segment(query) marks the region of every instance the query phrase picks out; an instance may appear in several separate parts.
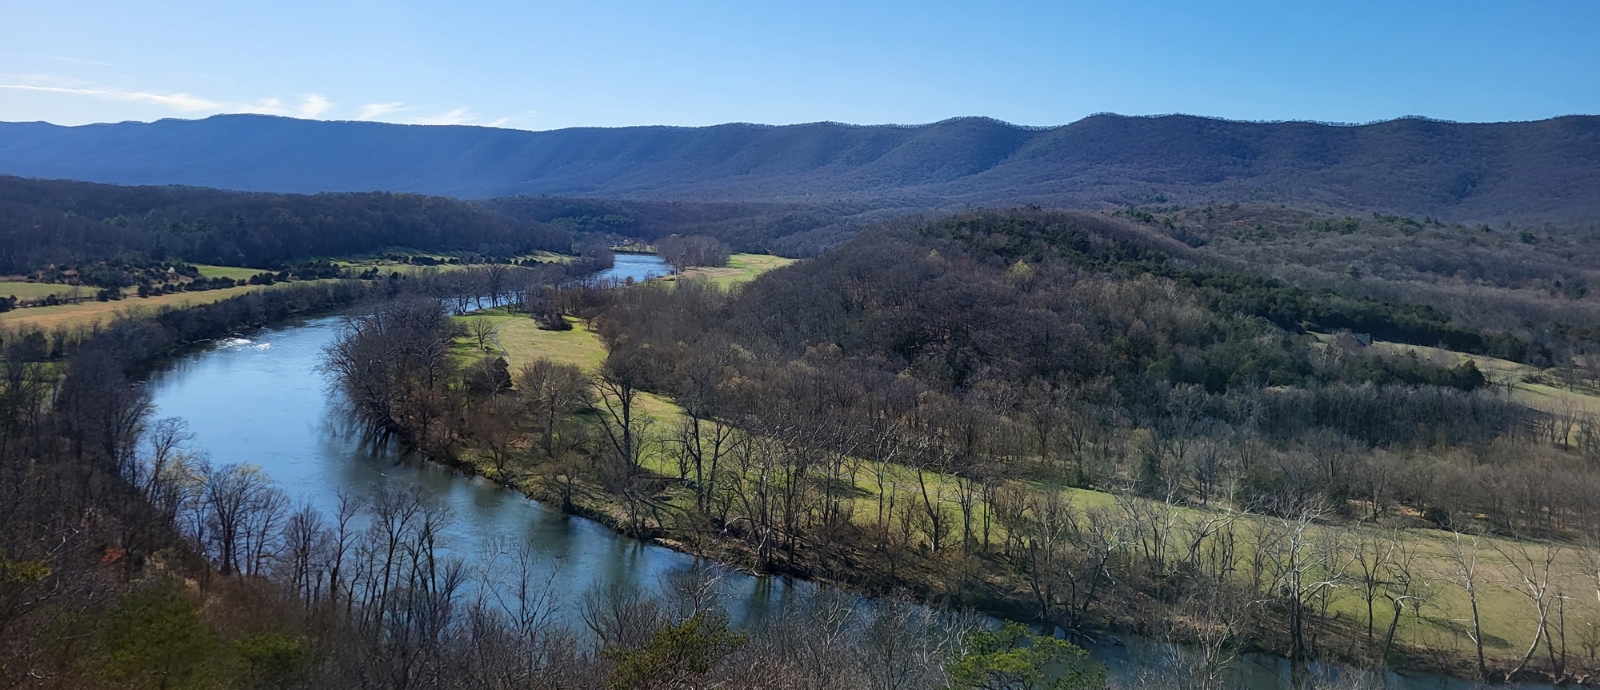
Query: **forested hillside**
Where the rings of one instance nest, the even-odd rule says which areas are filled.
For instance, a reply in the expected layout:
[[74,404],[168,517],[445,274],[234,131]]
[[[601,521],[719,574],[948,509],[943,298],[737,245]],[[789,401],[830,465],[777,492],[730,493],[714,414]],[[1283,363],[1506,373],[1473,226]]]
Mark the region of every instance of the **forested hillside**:
[[183,184],[271,192],[390,191],[482,198],[522,194],[694,201],[872,202],[907,208],[1034,203],[1049,206],[1095,207],[1103,205],[1264,201],[1294,205],[1430,215],[1454,222],[1591,223],[1600,203],[1600,118],[1575,116],[1534,122],[1472,124],[1406,119],[1359,126],[1224,121],[1191,116],[1129,117],[1102,114],[1056,128],[1024,128],[978,117],[914,126],[862,126],[822,123],[774,127],[739,123],[700,128],[644,127],[536,132],[460,126],[407,126],[365,122],[322,122],[233,114],[200,120],[59,127],[43,123],[0,124],[0,173],[130,184]]
[[[1392,326],[1352,321],[1312,323],[1326,331],[1341,327],[1373,334],[1376,338],[1485,354],[1573,372],[1594,368],[1600,348],[1600,302],[1588,287],[1600,278],[1600,255],[1593,229],[1577,226],[1449,223],[1433,217],[1386,214],[1330,214],[1266,204],[1228,204],[1197,207],[1136,207],[1106,214],[1169,242],[1193,261],[1267,276],[1298,288],[1297,294],[1333,293],[1409,306],[1416,319],[1449,322],[1449,327],[1399,333]],[[1476,339],[1462,330],[1515,335]]]
[[[1405,354],[1315,332],[1357,327],[1392,337],[1533,358],[1538,347],[1509,333],[1475,329],[1431,308],[1285,283],[1209,263],[1196,249],[1148,226],[1102,215],[1023,210],[890,223],[864,232],[838,251],[770,273],[731,294],[691,283],[624,290],[602,304],[569,301],[570,308],[591,317],[610,348],[595,383],[595,410],[608,433],[630,428],[625,401],[645,390],[672,397],[683,417],[664,433],[658,462],[646,451],[602,451],[582,474],[533,454],[530,471],[591,482],[627,506],[631,529],[660,532],[721,554],[732,540],[755,567],[823,576],[885,590],[903,587],[1070,629],[1127,629],[1218,649],[1267,649],[1298,658],[1342,658],[1365,665],[1436,666],[1483,677],[1561,677],[1585,662],[1555,651],[1569,633],[1545,626],[1550,609],[1522,598],[1589,586],[1583,559],[1600,558],[1587,540],[1600,521],[1588,496],[1600,486],[1600,419],[1538,413],[1490,386],[1472,361]],[[1593,606],[1572,604],[1567,622],[1597,620]],[[1181,672],[1204,675],[1214,662],[1203,656]]]
[[121,257],[267,268],[293,260],[370,252],[393,246],[429,251],[465,251],[511,257],[538,250],[571,252],[573,239],[567,231],[537,222],[517,221],[473,204],[446,198],[380,192],[303,195],[244,193],[185,187],[135,187],[0,177],[0,273],[26,273],[50,264],[71,265]]
[[812,256],[842,244],[863,227],[879,220],[904,214],[906,210],[878,204],[856,202],[806,203],[651,201],[538,196],[520,196],[485,200],[483,206],[524,222],[544,223],[575,233],[612,233],[649,242],[670,235],[708,235],[726,242],[737,252],[769,253],[790,256]]

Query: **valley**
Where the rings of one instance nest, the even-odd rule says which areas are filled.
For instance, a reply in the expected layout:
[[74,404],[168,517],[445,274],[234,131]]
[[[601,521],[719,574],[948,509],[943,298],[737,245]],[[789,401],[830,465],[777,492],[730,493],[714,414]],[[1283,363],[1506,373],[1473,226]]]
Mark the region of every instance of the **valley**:
[[[1600,671],[1600,509],[1600,302],[1592,116],[1477,125],[1409,118],[1354,125],[1101,115],[1042,129],[971,117],[906,127],[823,124],[532,131],[225,115],[201,120],[72,127],[0,122],[0,173],[76,178],[0,177],[0,521],[0,682],[30,687],[173,687],[976,688],[1420,688],[1591,683]],[[61,682],[13,681],[15,669]]]

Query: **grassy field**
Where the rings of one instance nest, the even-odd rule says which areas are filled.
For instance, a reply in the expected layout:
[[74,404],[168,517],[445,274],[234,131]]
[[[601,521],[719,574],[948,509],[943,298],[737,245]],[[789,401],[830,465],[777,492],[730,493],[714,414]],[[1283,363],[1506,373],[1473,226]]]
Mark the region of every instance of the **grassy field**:
[[579,320],[571,317],[566,317],[573,329],[565,331],[540,330],[533,319],[524,317],[510,320],[502,325],[497,334],[498,341],[508,357],[508,361],[514,370],[539,358],[548,358],[558,363],[575,365],[590,373],[596,371],[607,353],[600,339]]
[[[0,314],[0,324],[15,326],[27,325],[44,329],[89,327],[99,323],[107,323],[120,315],[132,315],[161,307],[187,307],[217,302],[253,291],[274,288],[258,286],[242,286],[200,292],[159,295],[146,298],[126,297],[120,300],[102,302],[93,300],[63,305],[19,309]],[[281,285],[295,285],[304,283],[282,283]]]
[[[1406,548],[1413,552],[1414,605],[1403,613],[1395,634],[1397,642],[1466,656],[1472,654],[1470,601],[1459,583],[1449,552],[1455,535],[1436,529],[1411,529],[1400,533]],[[1486,654],[1492,662],[1515,663],[1532,639],[1538,619],[1529,599],[1517,590],[1523,580],[1500,550],[1515,556],[1515,541],[1481,536],[1477,541],[1479,609]],[[1357,540],[1382,540],[1386,531],[1370,525],[1348,525],[1331,522],[1311,527],[1311,542],[1324,549],[1336,535],[1343,545],[1339,558],[1347,567],[1326,598],[1326,614],[1353,630],[1365,633],[1367,613],[1359,582],[1359,570],[1352,561]],[[1585,573],[1584,560],[1576,550],[1565,549],[1556,556],[1552,589],[1566,597],[1565,616],[1567,644],[1573,654],[1583,656],[1585,646],[1600,645],[1600,607],[1595,604],[1595,584]],[[892,493],[895,506],[920,505],[921,495],[915,469],[902,466],[878,466],[862,460],[854,472],[854,498],[846,500],[856,523],[868,527],[876,521],[879,502],[878,473],[885,475],[885,493]],[[1235,565],[1239,577],[1245,578],[1254,555],[1251,536],[1264,529],[1271,518],[1195,507],[1174,506],[1174,536],[1166,553],[1175,562],[1183,557],[1183,525],[1202,525],[1207,519],[1230,518],[1236,521]],[[948,548],[959,551],[960,531],[955,477],[932,474],[926,477],[930,493],[943,495],[953,530]],[[1116,509],[1117,499],[1109,493],[1073,488],[1056,488],[1078,509]],[[676,463],[659,446],[644,456],[647,467],[660,475],[677,476]],[[1395,614],[1386,599],[1381,597],[1374,602],[1374,627],[1380,640]],[[1005,527],[992,521],[989,546],[998,553],[1008,536]],[[686,514],[694,509],[691,493],[677,491],[667,500]],[[974,511],[975,538],[981,538],[979,525],[990,507],[980,503]],[[1326,648],[1344,651],[1352,641],[1323,641]],[[1131,542],[1123,547],[1131,554],[1139,549]],[[1021,592],[1020,582],[1012,583]]]
[[[443,263],[433,266],[424,266],[400,262],[382,258],[378,255],[342,257],[329,260],[343,268],[353,269],[358,272],[375,266],[383,271],[395,271],[408,275],[414,274],[428,269],[457,270],[483,264],[453,264]],[[544,263],[571,263],[576,257],[542,250],[531,254],[508,257],[514,260],[533,260]],[[426,256],[442,261],[457,257],[443,254],[409,251],[398,251],[409,256]]]
[[[1406,609],[1397,628],[1397,642],[1465,655],[1471,653],[1469,598],[1458,584],[1448,550],[1455,536],[1437,529],[1410,529],[1401,533],[1405,546],[1416,554],[1412,573],[1418,583],[1412,592],[1421,606]],[[1535,612],[1528,599],[1516,590],[1522,580],[1497,548],[1513,553],[1514,541],[1483,536],[1479,540],[1479,607],[1487,656],[1503,661],[1514,661],[1524,652],[1536,626]],[[1580,554],[1568,548],[1557,556],[1553,583],[1568,598],[1565,612],[1569,647],[1578,654],[1588,639],[1600,643],[1600,606],[1596,606],[1594,584],[1586,575]],[[854,491],[847,503],[856,523],[869,527],[876,521],[880,495],[876,476],[881,472],[895,506],[917,505],[922,500],[916,471],[909,467],[858,461],[852,475]],[[1242,578],[1254,554],[1249,536],[1259,532],[1271,518],[1227,512],[1223,509],[1174,506],[1179,535],[1184,524],[1200,524],[1209,519],[1231,517],[1237,524],[1236,565]],[[1358,582],[1359,572],[1351,562],[1337,586],[1328,591],[1327,614],[1356,630],[1365,630],[1367,612]],[[1357,539],[1384,539],[1385,531],[1370,525],[1353,526],[1332,522],[1312,527],[1312,542],[1323,545],[1336,535],[1343,543],[1342,561],[1349,562]],[[676,418],[655,411],[654,442],[642,460],[649,469],[664,476],[677,476],[677,467],[664,441]],[[1117,497],[1100,491],[1034,485],[1034,490],[1059,491],[1078,509],[1115,509]],[[956,478],[930,472],[925,478],[932,494],[943,495],[950,519],[958,520]],[[1379,598],[1374,608],[1376,633],[1381,636],[1394,616],[1386,600]],[[1008,536],[1005,527],[991,520],[990,547],[998,552]],[[694,509],[689,492],[674,492],[667,500],[685,513]],[[975,509],[974,530],[991,508],[981,502]],[[1182,558],[1181,535],[1170,546],[1169,558]],[[959,549],[960,527],[954,523],[951,548]],[[1343,643],[1323,643],[1341,649]]]
[[[511,315],[500,307],[457,318],[464,321],[480,317],[489,319],[497,325],[491,353],[478,349],[475,337],[457,338],[454,351],[464,362],[487,356],[504,356],[513,375],[523,366],[540,358],[547,358],[557,363],[575,365],[589,373],[595,373],[607,355],[604,344],[580,319],[565,317],[574,328],[566,331],[539,330],[535,321],[525,315]],[[658,429],[671,428],[682,412],[670,399],[646,393],[641,396],[640,408],[645,415],[651,417]]]
[[1534,366],[1481,355],[1464,354],[1439,348],[1375,341],[1371,347],[1377,351],[1392,354],[1413,354],[1426,361],[1457,364],[1471,360],[1490,382],[1507,387],[1514,399],[1536,410],[1560,414],[1580,413],[1600,416],[1600,397],[1583,391],[1556,387],[1537,381],[1540,370]]
[[659,280],[670,282],[680,279],[706,279],[713,283],[726,288],[747,282],[764,272],[794,263],[794,259],[762,254],[735,254],[729,257],[729,265],[725,267],[702,267],[692,268],[679,275],[663,277]]
[[246,280],[265,271],[262,269],[195,264],[195,266],[203,277],[210,278],[224,277],[236,280]]
[[23,300],[41,299],[52,294],[92,296],[97,290],[95,288],[49,283],[40,283],[16,281],[0,281],[0,296],[13,296]]
[[471,359],[494,355],[504,356],[512,372],[539,358],[548,358],[559,363],[577,365],[586,372],[593,373],[606,356],[604,345],[578,318],[565,317],[574,328],[566,331],[539,330],[535,321],[524,314],[511,314],[504,308],[492,308],[455,318],[463,324],[482,318],[487,319],[496,326],[490,353],[479,350],[475,337],[467,336],[456,339],[456,354]]

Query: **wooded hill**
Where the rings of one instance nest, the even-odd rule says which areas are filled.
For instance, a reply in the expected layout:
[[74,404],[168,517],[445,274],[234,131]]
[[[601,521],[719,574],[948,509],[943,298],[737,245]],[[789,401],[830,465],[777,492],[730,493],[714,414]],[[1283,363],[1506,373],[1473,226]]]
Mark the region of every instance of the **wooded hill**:
[[[1600,483],[1600,426],[1595,417],[1563,418],[1537,412],[1487,386],[1483,373],[1467,360],[1418,358],[1313,334],[1355,323],[1396,340],[1436,340],[1527,356],[1538,348],[1514,335],[1472,329],[1434,309],[1282,282],[1205,263],[1197,250],[1143,225],[1097,214],[1023,209],[890,223],[863,232],[837,251],[766,274],[731,294],[687,282],[617,291],[608,306],[588,312],[609,346],[600,394],[623,400],[622,384],[673,397],[685,414],[657,471],[683,486],[686,517],[653,518],[675,539],[743,539],[757,567],[811,573],[886,589],[904,586],[968,601],[1008,601],[1050,626],[1127,629],[1155,636],[1188,629],[1187,642],[1215,640],[1302,657],[1343,658],[1365,665],[1439,665],[1485,677],[1561,677],[1580,663],[1552,653],[1530,662],[1527,638],[1554,650],[1564,634],[1528,617],[1517,578],[1502,590],[1519,603],[1478,616],[1479,592],[1461,594],[1448,554],[1393,562],[1386,553],[1447,553],[1448,530],[1462,531],[1466,550],[1497,534],[1499,562],[1521,564],[1548,553],[1542,582],[1587,588],[1582,569],[1555,562],[1564,551],[1589,557],[1582,544],[1600,520],[1588,497]],[[1445,615],[1413,618],[1398,601],[1423,590]],[[734,428],[747,447],[706,435],[707,428]],[[1489,650],[1454,641],[1467,625]],[[1588,604],[1568,619],[1594,620]]]
[[737,252],[766,253],[792,257],[812,256],[841,245],[862,228],[904,214],[907,210],[858,202],[812,203],[643,201],[539,196],[520,196],[485,200],[481,205],[523,222],[543,223],[578,234],[605,233],[652,241],[674,234],[715,236]]
[[[1329,293],[1407,306],[1423,320],[1449,319],[1454,331],[1505,332],[1537,347],[1521,351],[1508,340],[1489,346],[1495,335],[1479,342],[1453,331],[1397,333],[1387,324],[1343,320],[1336,326],[1386,339],[1498,356],[1541,366],[1593,368],[1600,349],[1600,332],[1588,324],[1600,323],[1600,306],[1588,287],[1600,278],[1600,259],[1591,230],[1567,226],[1528,226],[1448,223],[1435,218],[1385,214],[1329,214],[1266,204],[1230,204],[1199,207],[1132,208],[1106,214],[1108,219],[1127,222],[1163,242],[1176,255],[1196,264],[1267,277],[1298,288],[1301,294]],[[1321,322],[1311,327],[1329,330],[1335,324]]]
[[582,128],[539,132],[456,126],[410,126],[362,122],[323,122],[250,115],[227,115],[203,119],[61,127],[43,123],[0,123],[0,173],[128,184],[184,184],[271,192],[390,191],[482,198],[522,194],[694,201],[863,201],[906,208],[1035,203],[1046,206],[1095,207],[1105,205],[1263,201],[1293,205],[1428,215],[1451,221],[1589,223],[1600,209],[1600,117],[1576,116],[1533,122],[1470,124],[1411,118],[1351,127],[1299,122],[1249,123],[1189,116],[1135,117],[1099,115],[1055,128],[1027,128],[983,118],[964,118],[917,126],[860,126],[831,123],[777,126]]
[[188,187],[129,187],[76,182],[35,180],[0,176],[0,273],[24,273],[52,264],[78,264],[123,256],[264,268],[299,259],[337,256],[401,247],[430,251],[463,251],[509,256],[540,250],[568,252],[573,248],[570,233],[542,223],[518,221],[468,202],[445,198],[383,192],[301,195],[232,192]]

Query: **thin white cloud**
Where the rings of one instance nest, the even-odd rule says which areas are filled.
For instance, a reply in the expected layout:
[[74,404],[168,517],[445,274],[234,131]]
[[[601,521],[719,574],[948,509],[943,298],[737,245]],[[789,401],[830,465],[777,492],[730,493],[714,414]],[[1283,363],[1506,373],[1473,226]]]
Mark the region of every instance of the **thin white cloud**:
[[412,118],[414,124],[435,125],[455,125],[468,124],[476,120],[476,116],[472,115],[467,108],[458,108],[438,115]]
[[301,97],[301,103],[297,105],[289,104],[277,98],[264,98],[253,103],[235,104],[224,104],[222,111],[313,118],[330,109],[333,104],[326,98],[318,94],[306,94]]
[[124,102],[148,103],[163,106],[184,113],[226,112],[263,114],[314,118],[328,111],[334,104],[323,95],[312,93],[303,94],[298,104],[287,103],[277,98],[267,98],[248,103],[227,103],[181,93],[170,94],[99,88],[30,84],[0,84],[0,89],[5,89],[84,96]]
[[21,84],[0,84],[0,88],[18,90],[88,96],[128,102],[145,102],[166,106],[182,112],[199,112],[221,109],[224,104],[182,93],[167,94],[103,89]]
[[371,120],[377,118],[399,111],[403,104],[399,102],[393,102],[389,103],[373,103],[364,105],[357,117],[358,120]]
[[298,110],[298,114],[304,118],[314,118],[329,110],[334,105],[325,96],[318,94],[310,93],[302,96],[303,101]]
[[[99,87],[42,83],[0,83],[0,89],[62,94],[125,102],[152,104],[187,114],[245,113],[273,115],[311,119],[320,117],[335,109],[335,103],[320,93],[305,93],[292,100],[272,97],[246,102],[226,102],[180,93],[158,93]],[[396,123],[430,125],[480,125],[480,117],[467,108],[462,107],[431,115],[417,115],[417,106],[406,106],[400,102],[381,102],[361,105],[356,120],[382,120]],[[535,114],[531,110],[527,115],[516,117],[503,117],[482,125],[496,127],[525,120]],[[54,79],[44,74],[26,80],[49,81]]]
[[418,115],[414,113],[422,108],[415,106],[406,106],[400,102],[376,103],[364,105],[356,119],[366,121],[378,120],[402,124],[437,125],[477,125],[494,127],[505,124],[510,119],[502,118],[486,124],[479,123],[479,116],[473,113],[467,108],[458,108],[432,115]]

